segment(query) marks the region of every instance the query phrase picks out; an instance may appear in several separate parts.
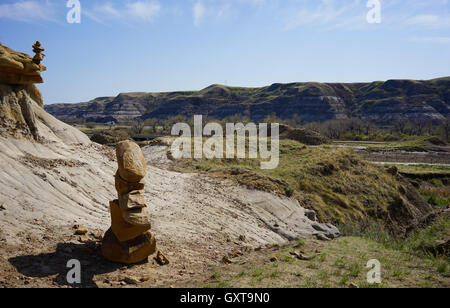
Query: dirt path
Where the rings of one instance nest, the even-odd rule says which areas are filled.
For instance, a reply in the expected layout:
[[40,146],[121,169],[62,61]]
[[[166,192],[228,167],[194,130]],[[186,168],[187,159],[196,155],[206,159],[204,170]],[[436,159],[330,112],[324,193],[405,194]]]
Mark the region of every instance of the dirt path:
[[397,151],[380,151],[375,152],[364,150],[357,149],[356,153],[362,156],[368,160],[377,163],[392,163],[415,164],[424,164],[433,165],[446,166],[450,165],[450,152],[436,152],[432,151],[428,152],[419,152]]
[[423,165],[441,167],[449,167],[450,169],[450,164],[426,164],[422,163],[400,162],[373,162],[374,164],[383,165],[393,165],[391,164],[397,165],[414,166],[418,166]]
[[[450,166],[450,146],[436,146],[430,147],[425,151],[412,151],[389,149],[382,150],[381,146],[393,145],[393,143],[385,142],[370,142],[348,141],[336,141],[332,144],[337,147],[353,149],[358,154],[372,162],[382,164],[395,164],[416,165],[423,164],[439,166]],[[380,146],[380,149],[376,151],[369,150],[369,146]]]

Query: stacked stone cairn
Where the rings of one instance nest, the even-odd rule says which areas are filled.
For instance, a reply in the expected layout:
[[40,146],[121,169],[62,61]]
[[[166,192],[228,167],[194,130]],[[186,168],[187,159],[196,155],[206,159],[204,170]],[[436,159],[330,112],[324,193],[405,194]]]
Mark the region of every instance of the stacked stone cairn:
[[40,42],[41,41],[36,41],[36,42],[33,46],[32,44],[33,50],[33,51],[35,54],[35,56],[33,58],[33,62],[38,65],[42,62],[45,56],[45,54],[43,54],[43,51],[45,51]]
[[102,252],[105,258],[113,262],[128,264],[140,263],[157,252],[155,236],[150,232],[151,225],[148,219],[146,211],[146,204],[144,196],[144,192],[146,169],[146,161],[140,148],[136,143],[129,141],[124,141],[119,143],[116,149],[116,153],[118,162],[118,170],[115,176],[115,186],[118,193],[118,199],[110,202],[111,221],[112,221],[111,227],[105,234],[102,245]]

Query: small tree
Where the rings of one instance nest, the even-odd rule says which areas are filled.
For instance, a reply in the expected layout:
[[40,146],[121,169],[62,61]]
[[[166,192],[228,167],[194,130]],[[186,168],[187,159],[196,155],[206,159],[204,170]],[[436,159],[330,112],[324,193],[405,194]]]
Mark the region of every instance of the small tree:
[[293,127],[301,127],[302,123],[301,117],[297,114],[294,114],[291,118],[284,121],[287,125],[289,125]]
[[131,130],[131,132],[135,135],[139,135],[143,133],[144,129],[144,122],[140,119],[136,119],[132,125]]
[[152,132],[156,134],[157,133],[158,123],[158,119],[154,118],[149,118],[145,120],[144,124],[145,126],[149,126],[151,128]]
[[406,131],[407,126],[409,121],[406,119],[397,119],[394,124],[394,127],[397,132],[401,134],[404,134]]
[[280,124],[284,122],[274,113],[271,114],[267,116],[266,117],[263,121],[265,123],[269,124],[269,125],[274,123],[278,123]]
[[450,117],[447,117],[445,121],[443,123],[444,134],[446,142],[450,142]]

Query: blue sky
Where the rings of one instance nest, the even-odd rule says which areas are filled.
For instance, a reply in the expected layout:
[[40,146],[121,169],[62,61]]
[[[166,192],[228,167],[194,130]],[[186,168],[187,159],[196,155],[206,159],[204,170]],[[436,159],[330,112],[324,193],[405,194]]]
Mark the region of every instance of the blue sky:
[[16,1],[2,0],[0,4],[0,42],[16,50],[32,54],[31,45],[39,39],[46,49],[44,64],[49,70],[43,74],[45,83],[39,86],[47,103],[86,101],[99,96],[114,96],[121,92],[144,91],[198,90],[215,83],[237,86],[263,86],[278,82],[312,81],[329,82],[349,82],[383,80],[398,78],[429,79],[450,75],[450,0],[381,0],[381,23],[369,24],[365,16],[372,9],[367,7],[368,0],[127,0],[123,1],[81,0],[81,24],[69,24],[66,19],[68,11],[67,0]]

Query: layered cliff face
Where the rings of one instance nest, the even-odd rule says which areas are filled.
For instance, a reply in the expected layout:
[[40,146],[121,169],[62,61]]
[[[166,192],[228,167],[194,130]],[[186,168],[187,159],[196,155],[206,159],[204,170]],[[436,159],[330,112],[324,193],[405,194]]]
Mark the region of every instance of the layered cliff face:
[[368,88],[362,88],[361,94],[358,98],[355,113],[359,114],[368,119],[388,121],[401,118],[418,119],[442,120],[450,116],[450,98],[449,94],[450,88],[450,78],[435,79],[437,80],[425,81],[401,80],[392,80],[382,83],[376,83],[368,86]]
[[312,122],[355,117],[381,122],[389,122],[393,120],[406,118],[438,121],[450,116],[450,77],[426,81],[404,80],[391,80],[383,82],[345,84],[341,83],[306,83],[274,84],[268,87],[258,88],[243,88],[214,85],[200,91],[161,93],[125,93],[115,97],[106,97],[98,98],[86,103],[74,104],[58,104],[45,106],[46,110],[57,117],[68,122],[83,120],[97,122],[121,121],[136,117],[165,119],[179,115],[190,117],[196,114],[201,114],[220,119],[237,114],[248,117],[255,121],[260,121],[272,113],[285,120],[297,114],[304,122]]
[[74,119],[83,119],[90,122],[129,121],[145,114],[148,102],[152,94],[142,93],[124,93],[126,94],[121,94],[116,97],[100,97],[86,103],[76,104],[60,104],[48,105],[45,107],[48,112],[60,119],[64,121],[73,122]]

